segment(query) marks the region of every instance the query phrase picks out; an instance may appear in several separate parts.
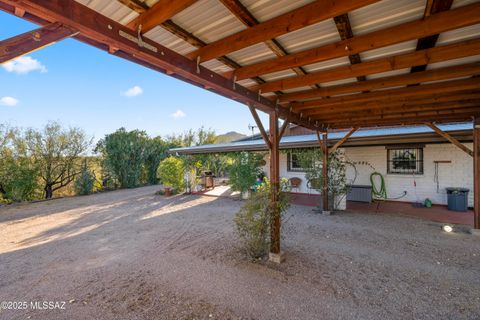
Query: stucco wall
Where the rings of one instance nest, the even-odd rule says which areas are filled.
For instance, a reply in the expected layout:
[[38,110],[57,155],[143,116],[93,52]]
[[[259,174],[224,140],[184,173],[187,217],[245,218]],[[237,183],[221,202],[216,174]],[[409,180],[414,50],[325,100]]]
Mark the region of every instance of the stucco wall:
[[[406,196],[394,200],[410,202],[423,201],[427,198],[431,199],[435,204],[447,204],[446,187],[463,187],[473,190],[473,158],[450,143],[443,144],[427,144],[424,149],[424,175],[409,175],[387,174],[387,151],[384,146],[372,147],[358,147],[344,148],[346,159],[355,162],[366,162],[370,164],[385,177],[388,198],[396,198],[407,192]],[[302,183],[299,189],[292,191],[304,193],[319,194],[314,190],[308,190],[304,173],[300,172],[288,172],[287,167],[287,157],[286,153],[280,153],[280,177],[285,178],[298,177],[302,179]],[[354,184],[363,184],[370,185],[370,174],[374,171],[367,165],[356,164],[358,174]],[[434,177],[434,160],[445,160],[453,162],[449,164],[439,164],[439,192],[437,193]],[[351,182],[354,176],[353,167],[347,166],[347,181]],[[473,193],[469,192],[469,206],[473,206]],[[267,163],[263,170],[268,174],[268,163],[269,157],[267,154],[265,158]],[[465,143],[467,147],[472,148],[472,143]],[[416,187],[413,186],[416,180]]]

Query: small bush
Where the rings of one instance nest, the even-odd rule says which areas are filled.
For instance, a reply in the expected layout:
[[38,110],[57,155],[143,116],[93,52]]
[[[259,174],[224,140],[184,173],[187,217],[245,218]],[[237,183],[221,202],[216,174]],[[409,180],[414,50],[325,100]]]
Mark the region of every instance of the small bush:
[[91,171],[89,169],[87,165],[87,162],[85,161],[81,171],[75,182],[75,189],[77,194],[80,195],[87,195],[92,193],[94,188],[95,182],[96,181],[95,174]]
[[[251,197],[247,200],[236,215],[234,221],[237,233],[247,254],[251,258],[258,258],[267,254],[270,244],[270,222],[274,213],[270,206],[271,186],[266,178],[263,184],[258,187],[257,192],[253,193]],[[279,209],[277,213],[282,216],[289,206],[288,198],[282,185],[279,195]]]
[[249,190],[255,183],[257,178],[262,172],[261,167],[263,158],[262,154],[242,152],[235,155],[233,163],[229,169],[229,173],[230,183],[233,191],[237,191],[244,192]]
[[179,158],[171,156],[160,162],[157,171],[157,176],[162,184],[166,187],[172,187],[176,192],[180,192],[184,190],[184,162]]

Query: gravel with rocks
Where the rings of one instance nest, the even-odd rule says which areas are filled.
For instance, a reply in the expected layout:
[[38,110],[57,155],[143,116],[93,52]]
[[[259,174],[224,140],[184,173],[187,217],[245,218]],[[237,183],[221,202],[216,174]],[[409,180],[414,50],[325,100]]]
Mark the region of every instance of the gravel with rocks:
[[154,194],[158,187],[139,188],[0,208],[0,301],[33,302],[65,302],[64,308],[52,310],[29,307],[23,310],[0,310],[0,319],[480,319],[480,239],[466,233],[467,227],[456,227],[453,233],[442,232],[440,224],[407,217],[346,212],[328,216],[314,214],[309,207],[291,206],[283,232],[283,249],[286,253],[286,262],[278,266],[263,260],[249,261],[244,258],[235,236],[232,218],[243,202],[236,200],[204,196],[178,196],[167,198]]

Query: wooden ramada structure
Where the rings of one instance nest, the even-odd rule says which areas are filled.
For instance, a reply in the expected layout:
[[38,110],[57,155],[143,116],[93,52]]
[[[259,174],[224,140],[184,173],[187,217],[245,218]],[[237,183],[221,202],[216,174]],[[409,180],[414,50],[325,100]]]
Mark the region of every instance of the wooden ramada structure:
[[[0,63],[4,62],[68,37],[72,37],[115,55],[235,100],[248,106],[270,150],[270,174],[273,190],[271,198],[272,208],[276,208],[279,174],[279,140],[290,122],[316,131],[326,159],[328,153],[327,136],[329,130],[350,128],[351,132],[329,149],[334,150],[360,127],[426,124],[446,139],[474,157],[475,188],[474,193],[475,219],[474,228],[480,229],[480,77],[480,2],[456,0],[286,0],[270,1],[236,0],[0,0],[0,9],[40,25],[39,29],[0,42]],[[470,150],[436,127],[435,122],[473,121],[474,150]],[[272,220],[271,249],[273,260],[280,257],[280,219],[275,214]],[[257,114],[257,109],[269,114],[269,131],[265,130]],[[279,119],[284,119],[283,125],[279,127]],[[329,200],[324,192],[324,204]]]

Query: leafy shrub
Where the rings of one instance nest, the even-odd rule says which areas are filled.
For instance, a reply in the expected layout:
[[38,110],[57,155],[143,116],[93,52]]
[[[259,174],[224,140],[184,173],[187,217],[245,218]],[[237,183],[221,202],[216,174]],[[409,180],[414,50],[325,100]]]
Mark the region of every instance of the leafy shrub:
[[92,193],[94,189],[95,181],[96,181],[95,174],[89,169],[87,165],[87,161],[85,161],[81,171],[75,182],[75,189],[77,194],[80,195],[87,195]]
[[163,185],[168,187],[172,187],[175,191],[179,192],[184,190],[184,162],[179,158],[173,156],[169,156],[169,157],[161,161],[158,167],[157,172],[157,176],[160,180]]
[[0,189],[4,199],[16,202],[32,200],[36,198],[36,192],[39,186],[38,181],[38,168],[32,164],[30,160],[26,158],[16,160],[10,159],[3,164],[2,172],[4,170],[9,173],[2,177]]
[[288,197],[284,185],[288,182],[283,179],[279,195],[278,210],[273,210],[270,205],[271,187],[268,180],[264,179],[264,183],[258,187],[256,192],[247,200],[236,215],[234,219],[237,234],[241,240],[244,249],[249,257],[256,258],[264,256],[268,251],[270,244],[270,222],[274,214],[280,214],[281,218],[289,206]]
[[238,191],[244,192],[249,190],[255,183],[257,178],[261,173],[261,166],[263,158],[262,154],[255,153],[241,152],[242,153],[235,154],[233,163],[230,167],[229,172],[230,183],[233,190]]

